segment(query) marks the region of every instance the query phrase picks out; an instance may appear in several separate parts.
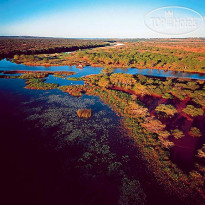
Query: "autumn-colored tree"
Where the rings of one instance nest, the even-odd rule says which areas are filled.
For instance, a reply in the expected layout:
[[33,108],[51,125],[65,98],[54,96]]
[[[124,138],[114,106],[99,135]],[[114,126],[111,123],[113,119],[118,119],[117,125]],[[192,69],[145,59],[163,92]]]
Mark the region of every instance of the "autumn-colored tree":
[[198,150],[197,157],[205,159],[205,145],[204,143],[202,148]]
[[173,129],[175,130],[171,130],[171,134],[173,135],[175,139],[179,139],[184,137],[184,133],[178,129]]
[[102,87],[107,88],[111,85],[110,82],[109,78],[105,76],[101,78],[100,79],[98,83],[99,86]]
[[157,106],[155,110],[159,113],[164,113],[169,116],[174,116],[177,112],[176,108],[172,105],[171,104],[165,105],[167,104],[161,104]]
[[137,84],[136,82],[133,88],[134,92],[138,95],[139,95],[143,96],[147,94],[148,92],[145,85],[140,84],[142,83],[137,82]]
[[141,118],[139,117],[143,118],[149,115],[148,109],[141,106],[134,102],[130,102],[127,109],[126,108],[126,112],[132,116],[132,117],[137,118]]
[[134,79],[133,75],[129,74],[115,73],[111,75],[110,78],[111,83],[118,86],[124,86],[128,87],[126,86],[130,87],[133,86],[136,82],[135,77]]
[[199,129],[196,127],[191,127],[190,132],[189,130],[189,134],[193,137],[201,137],[202,135],[200,129]]
[[15,55],[14,56],[14,60],[19,60],[19,55],[17,54]]
[[78,117],[89,118],[90,118],[92,114],[92,110],[90,109],[79,109],[77,112]]
[[158,120],[153,117],[150,117],[146,118],[144,123],[142,125],[143,127],[150,131],[154,133],[159,133],[167,126],[163,124],[162,125],[161,121]]
[[203,109],[194,107],[193,105],[187,105],[186,108],[183,109],[183,113],[184,112],[189,115],[193,117],[199,116],[203,116],[204,112]]

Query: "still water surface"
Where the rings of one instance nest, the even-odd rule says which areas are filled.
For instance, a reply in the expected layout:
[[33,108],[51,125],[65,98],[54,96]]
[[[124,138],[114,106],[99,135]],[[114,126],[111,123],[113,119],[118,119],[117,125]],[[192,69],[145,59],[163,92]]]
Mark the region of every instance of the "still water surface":
[[[4,178],[3,184],[6,192],[5,197],[9,200],[14,200],[8,197],[10,193],[14,195],[15,200],[24,204],[119,204],[119,200],[127,200],[126,189],[136,189],[140,193],[146,194],[146,200],[148,204],[158,203],[175,203],[158,186],[153,178],[148,174],[134,141],[128,137],[121,125],[121,118],[115,114],[110,107],[105,104],[97,97],[84,95],[80,98],[73,97],[56,89],[47,91],[33,90],[24,89],[25,83],[22,79],[0,79],[0,109],[1,149],[2,153]],[[83,69],[79,69],[74,66],[63,66],[46,68],[41,66],[37,67],[32,66],[18,65],[2,59],[0,62],[0,70],[32,70],[73,71],[78,72],[72,77],[80,77],[92,74],[97,74],[101,72],[102,68],[96,68],[88,66]],[[120,72],[134,74],[169,77],[186,77],[200,79],[205,79],[205,76],[194,74],[167,72],[155,70],[130,68],[126,70],[116,69],[115,72]],[[70,81],[50,75],[45,81],[52,82],[62,85],[75,84],[83,84],[83,81]],[[92,118],[86,120],[77,117],[76,111],[83,108],[92,109],[93,114]],[[144,194],[134,196],[137,200],[144,200]],[[138,201],[139,205],[143,201]],[[133,187],[129,187],[131,183]]]

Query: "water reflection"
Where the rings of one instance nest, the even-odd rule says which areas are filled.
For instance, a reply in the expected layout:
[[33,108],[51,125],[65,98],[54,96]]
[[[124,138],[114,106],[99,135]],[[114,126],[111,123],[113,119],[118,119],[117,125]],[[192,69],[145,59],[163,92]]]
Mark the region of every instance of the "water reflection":
[[[39,66],[28,66],[20,64],[19,65],[11,62],[5,59],[1,61],[0,62],[0,71],[3,70],[23,70],[44,71],[73,71],[78,73],[74,76],[76,77],[80,77],[85,76],[91,74],[100,74],[103,68],[99,67],[97,67],[87,66],[82,69],[83,68],[78,68],[75,66],[53,66],[49,67]],[[190,73],[186,72],[172,71],[167,71],[156,69],[152,69],[146,68],[148,69],[128,68],[118,68],[113,70],[116,74],[117,73],[140,74],[148,76],[163,77],[187,78],[205,80],[205,74]]]
[[[67,77],[64,78],[56,77],[53,75],[49,75],[46,79],[46,83],[55,83],[61,85],[59,86],[70,85],[84,85],[84,81],[77,81],[67,80]],[[74,77],[76,77],[76,75],[71,76]]]

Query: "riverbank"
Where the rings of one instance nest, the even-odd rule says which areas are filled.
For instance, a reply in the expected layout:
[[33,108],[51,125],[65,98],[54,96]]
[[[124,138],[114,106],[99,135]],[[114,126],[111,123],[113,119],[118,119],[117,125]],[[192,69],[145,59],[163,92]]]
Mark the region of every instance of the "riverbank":
[[[195,62],[196,65],[189,67],[190,58],[187,63],[183,63],[183,59],[179,58],[175,59],[175,57],[168,57],[164,55],[152,53],[146,54],[137,54],[138,56],[135,62],[129,63],[122,59],[127,58],[125,55],[121,60],[120,54],[116,59],[115,55],[117,47],[114,48],[98,49],[89,50],[85,51],[76,51],[72,53],[66,54],[54,54],[48,55],[44,54],[40,55],[24,56],[19,56],[15,59],[11,59],[11,63],[12,62],[29,66],[43,66],[47,67],[56,66],[75,66],[83,69],[83,68],[87,66],[98,67],[102,67],[107,69],[107,71],[118,68],[125,69],[131,68],[144,69],[151,69],[162,70],[166,72],[169,71],[189,73],[196,74],[205,74],[204,65],[205,67],[205,60],[201,61],[201,60],[197,63],[196,59],[192,59],[191,61]],[[147,62],[147,55],[155,55],[155,59],[166,58],[163,63],[156,63],[154,59],[154,61]],[[126,49],[126,47],[122,46],[122,49]],[[108,57],[109,55],[113,55],[113,57]],[[146,58],[143,60],[139,58]],[[143,57],[139,55],[144,55]],[[161,61],[160,59],[156,61]],[[172,63],[168,62],[171,61]],[[108,58],[108,60],[105,59]]]
[[82,69],[87,66],[98,67],[105,68],[108,70],[112,71],[112,69],[118,69],[119,67],[122,69],[134,68],[138,69],[147,70],[147,69],[152,70],[161,70],[165,72],[171,71],[175,72],[179,72],[186,73],[204,75],[205,73],[205,71],[194,71],[184,70],[176,68],[169,68],[157,67],[155,66],[151,68],[149,68],[146,66],[139,66],[141,65],[132,66],[114,65],[109,65],[98,63],[92,63],[84,61],[83,63],[80,59],[79,61],[75,59],[75,62],[72,63],[68,62],[61,62],[57,63],[51,62],[47,63],[39,62],[26,62],[10,61],[18,64],[22,64],[28,66],[43,66],[49,68],[47,67],[56,66],[75,66]]
[[[194,159],[197,147],[197,140],[199,143],[199,138],[191,136],[189,131],[194,124],[200,127],[202,133],[200,141],[204,141],[204,130],[203,126],[200,122],[205,120],[203,112],[203,117],[193,117],[191,123],[185,112],[182,116],[182,111],[175,110],[175,106],[180,102],[186,103],[182,109],[188,104],[193,103],[194,97],[188,101],[185,95],[182,99],[181,93],[182,91],[179,87],[186,87],[185,81],[174,79],[156,79],[140,76],[135,91],[132,87],[133,80],[131,75],[120,74],[119,77],[110,75],[110,78],[102,75],[94,75],[88,76],[84,79],[86,86],[63,86],[60,89],[72,95],[76,93],[85,93],[89,95],[99,96],[105,103],[111,106],[114,111],[124,117],[124,124],[129,132],[129,136],[132,136],[137,143],[146,163],[150,173],[154,174],[155,178],[162,187],[171,195],[177,197],[182,200],[182,203],[193,203],[200,204],[204,199],[204,183],[203,160],[198,159],[186,170],[181,169],[182,165],[177,165],[171,161],[177,159],[171,159],[171,153],[176,152],[175,148],[182,144],[191,147],[194,143],[196,147],[192,155]],[[195,85],[200,85],[202,90],[204,82],[190,82],[190,96],[194,89],[200,89]],[[155,84],[159,84],[156,88],[156,92],[152,90],[150,94],[147,93],[146,88],[149,88],[149,83]],[[169,95],[169,86],[173,87],[174,98]],[[160,94],[157,87],[163,86],[167,88]],[[113,87],[112,84],[120,86],[121,92],[118,87]],[[111,84],[107,81],[111,79]],[[162,102],[162,94],[164,99]],[[195,92],[198,96],[198,91]],[[147,84],[142,85],[143,82]],[[189,142],[187,145],[187,138]],[[163,104],[163,110],[161,108]]]
[[[85,85],[70,86],[59,86],[55,84],[46,83],[44,79],[32,78],[28,77],[34,73],[32,72],[25,77],[26,89],[37,89],[42,90],[59,89],[76,97],[91,96],[99,96],[101,100],[107,104],[119,115],[123,117],[123,123],[129,134],[128,135],[134,139],[142,155],[149,172],[168,195],[175,197],[183,203],[194,202],[198,204],[204,200],[204,163],[203,158],[196,158],[197,153],[197,149],[203,145],[205,133],[204,126],[205,99],[204,90],[204,81],[170,78],[158,78],[148,77],[141,75],[134,75],[117,73],[106,75],[102,74],[96,75],[89,75],[83,78]],[[189,147],[189,153],[183,149],[179,152],[179,147]],[[187,159],[187,155],[192,157]]]

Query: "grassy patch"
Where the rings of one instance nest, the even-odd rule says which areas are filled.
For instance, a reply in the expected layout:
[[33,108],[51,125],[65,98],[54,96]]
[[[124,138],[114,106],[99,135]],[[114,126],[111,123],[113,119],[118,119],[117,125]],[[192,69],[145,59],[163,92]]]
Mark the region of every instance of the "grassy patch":
[[39,79],[33,78],[31,79],[30,79],[26,81],[26,85],[25,88],[30,89],[44,90],[48,90],[57,88],[58,86],[58,84],[51,83],[47,83],[43,82],[46,80],[44,79]]
[[80,81],[84,79],[81,77],[68,77],[67,80],[76,81]]
[[22,79],[26,79],[39,78],[43,78],[48,77],[48,74],[46,73],[30,73],[26,74],[23,74],[18,78]]

